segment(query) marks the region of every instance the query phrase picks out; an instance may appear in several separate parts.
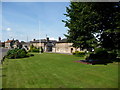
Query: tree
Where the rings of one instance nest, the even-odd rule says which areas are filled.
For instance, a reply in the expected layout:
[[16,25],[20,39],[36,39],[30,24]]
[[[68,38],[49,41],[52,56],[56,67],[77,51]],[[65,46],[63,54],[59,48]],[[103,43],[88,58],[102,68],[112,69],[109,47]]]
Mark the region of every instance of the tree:
[[66,36],[68,40],[68,41],[72,42],[74,47],[80,47],[84,49],[85,48],[87,49],[95,47],[98,45],[102,45],[101,46],[110,50],[114,50],[118,49],[120,45],[119,44],[120,40],[119,36],[120,32],[120,13],[120,3],[90,3],[83,2],[85,3],[77,2],[71,2],[69,7],[66,7],[66,11],[68,13],[63,15],[65,15],[69,18],[65,20],[61,20],[65,23],[65,27],[68,27],[68,34],[64,36]]
[[99,17],[99,23],[98,21],[99,25],[99,28],[98,28],[100,35],[100,39],[99,39],[101,43],[101,46],[109,50],[116,50],[120,49],[120,43],[119,45],[120,39],[119,35],[120,37],[120,4],[119,2],[113,3],[113,2],[111,3],[94,3],[93,5],[93,9],[98,13]]
[[95,18],[97,17],[97,13],[91,10],[93,9],[89,7],[91,7],[91,3],[81,3],[71,2],[71,3],[70,7],[68,7],[66,8],[67,14],[63,14],[70,18],[70,19],[65,20],[67,21],[63,20],[63,23],[64,21],[66,27],[68,27],[68,35],[64,35],[67,37],[68,41],[72,42],[74,47],[78,47],[76,48],[81,47],[83,49],[87,49],[91,48],[95,46],[97,42],[97,40],[94,35],[94,33],[95,31],[93,30],[97,30],[94,28],[97,28],[97,25],[94,19]]

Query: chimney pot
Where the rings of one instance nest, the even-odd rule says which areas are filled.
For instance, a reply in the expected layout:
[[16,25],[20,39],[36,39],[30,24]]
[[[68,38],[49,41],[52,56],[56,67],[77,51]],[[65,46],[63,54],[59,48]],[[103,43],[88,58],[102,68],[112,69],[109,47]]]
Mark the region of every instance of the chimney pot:
[[59,37],[59,41],[61,41],[61,37]]
[[32,40],[35,41],[35,39]]

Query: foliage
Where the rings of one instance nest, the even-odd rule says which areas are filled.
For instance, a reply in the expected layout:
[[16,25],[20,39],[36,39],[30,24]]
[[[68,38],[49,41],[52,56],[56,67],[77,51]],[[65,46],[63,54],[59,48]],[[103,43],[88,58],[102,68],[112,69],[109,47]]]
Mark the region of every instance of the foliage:
[[70,18],[68,21],[68,18],[65,22],[64,20],[62,21],[66,24],[64,25],[69,28],[68,33],[68,35],[65,35],[68,39],[71,43],[72,42],[74,47],[79,47],[83,49],[87,49],[91,48],[95,46],[97,42],[97,40],[94,36],[94,30],[97,26],[95,22],[94,23],[94,18],[97,17],[97,13],[96,13],[90,8],[90,4],[88,3],[79,3],[71,2],[71,3],[70,7],[68,7],[66,8],[67,14],[63,14]]
[[44,51],[42,47],[40,49],[41,53],[45,52]]
[[31,44],[29,52],[40,52],[40,49],[32,45]]
[[18,58],[22,58],[27,57],[28,54],[26,50],[24,49],[20,49],[14,48],[16,49],[9,50],[7,53],[6,58],[13,59]]
[[81,51],[76,51],[72,53],[74,54],[73,55],[80,57],[84,57],[86,53]]
[[34,56],[34,54],[28,54],[27,52],[26,56],[29,57]]
[[119,46],[120,38],[120,12],[119,14],[120,7],[120,3],[118,2],[107,3],[103,2],[99,3],[95,2],[97,3],[76,2],[71,2],[70,6],[66,8],[66,10],[67,14],[64,14],[68,19],[62,21],[64,22],[66,27],[68,27],[68,34],[64,36],[66,36],[70,42],[72,42],[74,47],[80,47],[84,49],[84,48],[88,49],[89,48],[93,48],[100,45],[100,46],[109,50],[116,50],[120,49],[120,44]]
[[113,60],[114,61],[116,59],[117,55],[116,53],[109,53],[108,58],[109,60]]
[[95,48],[95,54],[103,54],[104,55],[108,53],[106,49],[102,48]]
[[109,52],[105,49],[103,48],[96,48],[94,53],[92,53],[85,59],[93,59],[97,60],[95,59],[100,60],[113,61],[115,61],[117,56],[117,54],[113,52]]

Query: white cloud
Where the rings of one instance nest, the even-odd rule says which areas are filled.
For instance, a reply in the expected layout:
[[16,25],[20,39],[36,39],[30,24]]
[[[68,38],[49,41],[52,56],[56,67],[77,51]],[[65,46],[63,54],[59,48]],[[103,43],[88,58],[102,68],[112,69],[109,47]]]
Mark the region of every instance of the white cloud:
[[7,28],[6,31],[11,31],[11,28]]

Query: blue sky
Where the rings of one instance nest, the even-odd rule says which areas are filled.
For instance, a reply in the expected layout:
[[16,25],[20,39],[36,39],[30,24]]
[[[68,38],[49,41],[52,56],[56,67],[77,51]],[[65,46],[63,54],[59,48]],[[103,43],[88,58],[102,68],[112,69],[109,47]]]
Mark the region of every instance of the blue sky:
[[66,13],[66,6],[69,6],[69,2],[2,2],[2,41],[9,39],[7,38],[12,39],[12,38],[26,41],[27,39],[27,35],[29,41],[35,38],[36,39],[43,38],[41,39],[46,38],[46,33],[48,37],[49,36],[50,39],[58,39],[58,37],[66,38],[62,35],[67,33],[67,29],[68,28],[64,27],[64,23],[60,20],[65,20],[66,18],[67,17],[62,14]]

